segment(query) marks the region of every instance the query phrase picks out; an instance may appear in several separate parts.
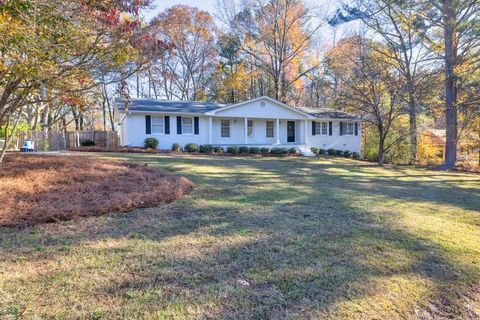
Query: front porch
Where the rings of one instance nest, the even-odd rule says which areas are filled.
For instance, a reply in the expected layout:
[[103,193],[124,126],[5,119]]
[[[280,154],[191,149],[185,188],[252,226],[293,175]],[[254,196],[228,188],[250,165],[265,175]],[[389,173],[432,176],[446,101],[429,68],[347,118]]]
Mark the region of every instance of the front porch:
[[210,116],[208,119],[208,143],[217,146],[239,146],[237,145],[252,147],[284,147],[288,148],[295,147],[300,147],[304,145],[308,145],[308,120],[272,118],[234,117],[222,117]]

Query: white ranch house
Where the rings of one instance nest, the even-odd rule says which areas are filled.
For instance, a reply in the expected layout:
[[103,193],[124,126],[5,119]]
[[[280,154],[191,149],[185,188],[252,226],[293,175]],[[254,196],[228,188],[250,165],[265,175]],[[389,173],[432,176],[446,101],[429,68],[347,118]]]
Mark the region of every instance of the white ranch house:
[[260,97],[251,100],[229,105],[225,105],[208,102],[172,101],[149,99],[132,99],[125,110],[125,101],[121,99],[116,99],[116,104],[119,114],[119,128],[121,145],[126,146],[143,147],[145,138],[154,137],[158,139],[160,149],[170,149],[173,143],[178,143],[183,146],[188,143],[205,144],[224,147],[231,146],[284,147],[290,148],[297,147],[303,155],[310,155],[310,147],[326,149],[348,150],[361,153],[361,134],[360,117],[347,113],[335,110],[323,109],[308,109],[292,107],[268,97]]

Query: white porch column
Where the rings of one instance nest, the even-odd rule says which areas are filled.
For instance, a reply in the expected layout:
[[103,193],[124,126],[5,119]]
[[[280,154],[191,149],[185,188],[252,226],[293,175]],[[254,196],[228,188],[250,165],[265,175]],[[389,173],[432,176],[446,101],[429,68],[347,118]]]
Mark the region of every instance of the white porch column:
[[212,130],[213,132],[212,126],[213,128],[212,123],[212,118],[213,117],[209,116],[209,134],[208,143],[211,144],[212,144],[212,137],[213,135]]
[[305,128],[304,126],[305,136],[304,143],[307,144],[308,144],[308,121],[307,118],[304,122]]
[[244,119],[244,144],[247,144],[248,142],[248,119],[246,116]]
[[276,144],[280,144],[280,121],[277,117],[276,122]]

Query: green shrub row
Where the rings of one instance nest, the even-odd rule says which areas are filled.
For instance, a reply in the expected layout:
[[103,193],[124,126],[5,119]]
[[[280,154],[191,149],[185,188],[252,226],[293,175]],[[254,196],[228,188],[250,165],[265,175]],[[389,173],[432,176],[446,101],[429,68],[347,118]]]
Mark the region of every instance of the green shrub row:
[[[266,148],[239,146],[230,146],[226,148],[226,152],[232,154],[263,154],[284,155],[288,154],[297,155],[299,152],[297,148],[283,148],[275,147],[270,149]],[[357,152],[352,152],[348,150],[336,150],[332,148],[326,149],[312,147],[311,150],[315,155],[332,155],[350,158],[359,159],[361,155]],[[189,143],[184,146],[183,150],[187,152],[215,153],[220,154],[225,151],[223,147],[214,147],[208,144],[200,145],[193,143]],[[145,148],[157,149],[159,142],[156,138],[149,137],[151,138],[146,138],[144,142]],[[171,148],[172,151],[177,152],[181,152],[182,148],[180,144],[174,143]],[[89,141],[82,141],[82,145],[91,145]]]
[[[219,154],[226,152],[232,154],[263,154],[284,155],[289,154],[293,155],[297,155],[299,152],[297,148],[283,148],[275,147],[271,149],[267,148],[239,146],[230,146],[226,148],[226,150],[222,147],[215,147],[209,144],[199,145],[194,143],[190,143],[186,144],[183,148],[179,143],[173,143],[171,149],[174,152],[179,152],[183,151],[188,152],[212,153]],[[155,149],[159,146],[159,141],[155,138],[150,137],[144,140],[144,144],[145,148]],[[315,148],[312,148],[312,152]]]
[[314,154],[319,155],[331,155],[340,156],[348,158],[360,159],[360,154],[357,152],[352,152],[348,150],[336,150],[332,148],[328,149],[324,149],[320,148],[312,147],[311,150]]
[[[299,153],[297,148],[273,148],[271,149],[267,148],[239,146],[230,146],[225,149],[222,147],[215,147],[211,145],[207,144],[203,145],[198,145],[193,143],[189,143],[184,146],[183,151],[190,152],[211,153],[220,154],[225,152],[231,154],[267,154],[284,155],[288,154],[295,155]],[[182,148],[180,144],[174,143],[172,146],[171,150],[175,152],[181,152]]]

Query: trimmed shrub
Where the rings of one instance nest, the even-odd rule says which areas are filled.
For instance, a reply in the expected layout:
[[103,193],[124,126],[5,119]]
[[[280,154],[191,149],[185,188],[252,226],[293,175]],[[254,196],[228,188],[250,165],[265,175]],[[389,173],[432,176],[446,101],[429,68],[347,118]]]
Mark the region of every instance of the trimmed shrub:
[[319,148],[313,147],[310,148],[310,149],[312,153],[317,154],[315,155],[319,154]]
[[293,155],[297,155],[299,152],[297,148],[293,147],[289,149],[288,152],[289,154]]
[[173,143],[171,149],[172,151],[177,152],[181,152],[182,150],[182,149],[181,145],[177,143]]
[[224,148],[222,147],[217,147],[219,146],[213,148],[213,152],[217,154],[222,154],[224,152]]
[[351,151],[347,150],[343,151],[343,156],[347,158],[350,158],[351,156]]
[[343,156],[343,150],[335,150],[335,155],[338,156]]
[[159,142],[156,138],[150,137],[151,138],[147,138],[144,140],[144,144],[145,148],[150,149],[156,149],[158,147],[159,143]]
[[189,143],[185,145],[184,150],[188,152],[198,152],[199,150],[199,148],[197,144],[193,143]]
[[86,140],[82,140],[80,143],[80,145],[84,147],[95,146],[95,142],[94,141],[89,139],[85,139]]
[[242,147],[239,147],[239,153],[243,154],[248,153],[249,153],[249,148],[244,146],[240,146]]
[[239,152],[239,148],[235,146],[231,146],[227,147],[227,153],[236,154],[240,153]]
[[263,148],[260,149],[260,153],[262,154],[266,154],[270,153],[270,149],[268,148],[263,147]]
[[357,152],[353,152],[352,155],[353,159],[358,159],[356,160],[360,159],[360,154]]
[[289,150],[286,148],[282,148],[274,147],[276,148],[272,148],[270,151],[271,154],[279,155],[283,155],[288,153]]
[[328,152],[324,149],[319,148],[318,150],[318,154],[321,155],[326,155],[327,153]]
[[327,150],[328,155],[334,155],[335,153],[335,149],[331,148]]
[[213,147],[211,145],[207,144],[203,145],[200,145],[199,150],[202,153],[212,153],[213,151]]
[[260,154],[262,153],[260,148],[258,147],[250,147],[249,149],[249,153],[252,154]]

